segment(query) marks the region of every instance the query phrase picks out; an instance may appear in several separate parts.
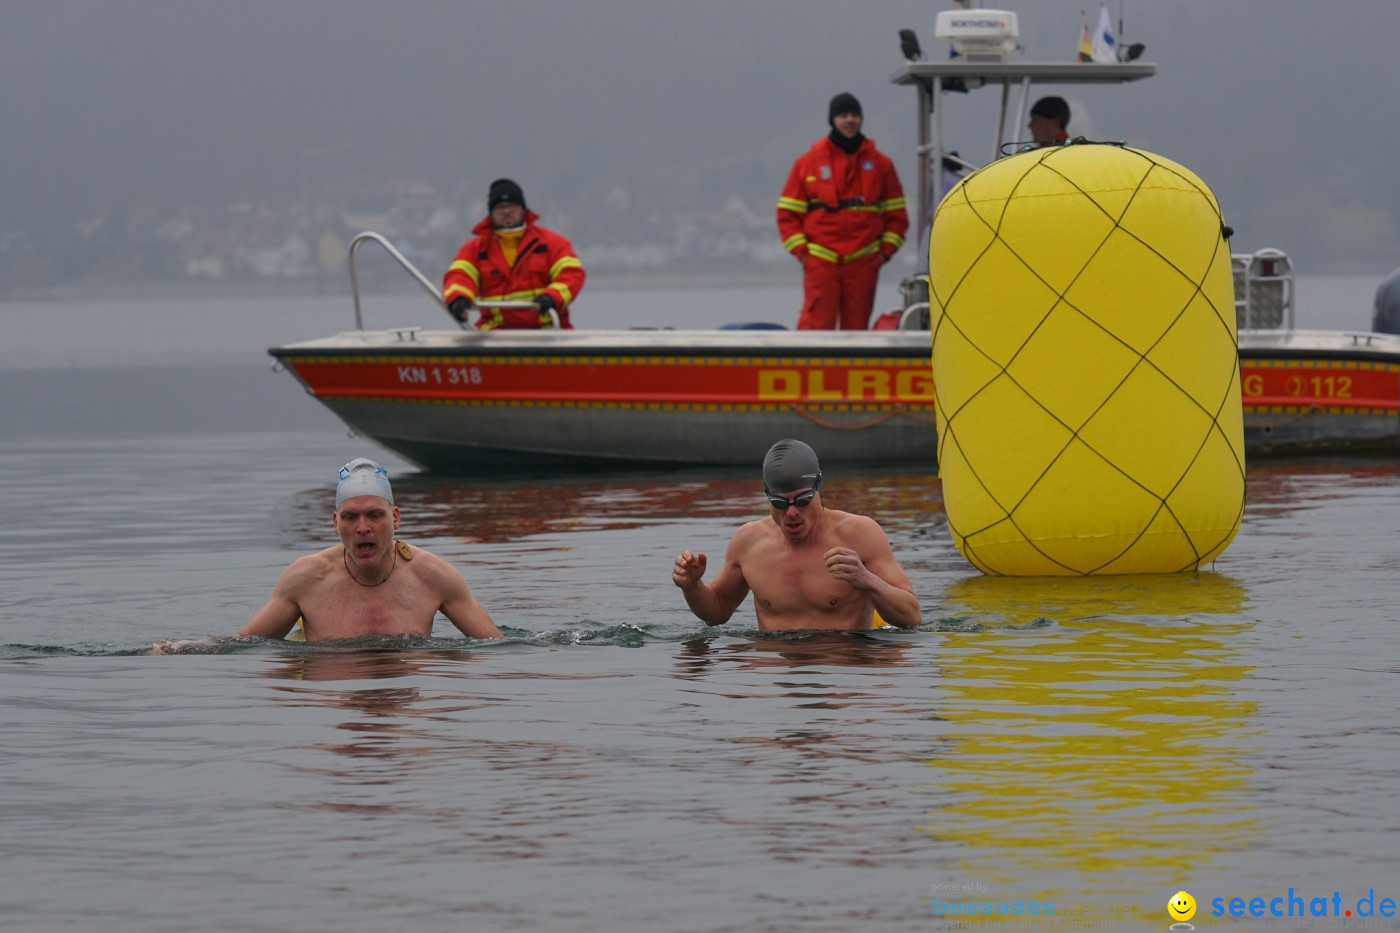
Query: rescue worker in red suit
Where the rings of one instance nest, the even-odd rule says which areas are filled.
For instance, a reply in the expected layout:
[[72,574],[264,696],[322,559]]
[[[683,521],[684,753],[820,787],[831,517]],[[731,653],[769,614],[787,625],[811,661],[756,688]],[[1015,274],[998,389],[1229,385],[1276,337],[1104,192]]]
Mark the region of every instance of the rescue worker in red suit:
[[568,309],[584,285],[585,271],[568,239],[537,224],[538,216],[527,208],[521,187],[511,179],[498,179],[491,184],[488,196],[488,216],[473,228],[474,237],[462,246],[443,278],[443,298],[449,312],[461,323],[478,301],[533,301],[536,308],[478,308],[477,329],[486,330],[501,328],[534,329],[554,327],[550,312],[557,313],[560,329],[573,329]]
[[909,224],[903,191],[892,161],[861,133],[863,114],[859,101],[848,92],[836,95],[829,104],[830,134],[814,143],[793,165],[777,205],[777,223],[784,247],[802,262],[804,273],[804,301],[797,329],[868,329],[880,269],[902,245]]

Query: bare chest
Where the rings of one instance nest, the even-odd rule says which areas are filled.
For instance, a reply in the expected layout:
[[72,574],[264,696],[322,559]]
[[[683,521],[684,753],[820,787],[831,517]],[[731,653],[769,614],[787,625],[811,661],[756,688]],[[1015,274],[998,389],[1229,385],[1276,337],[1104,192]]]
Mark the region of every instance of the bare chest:
[[329,580],[301,603],[308,639],[320,640],[382,635],[430,635],[437,606],[421,586],[415,585],[412,575],[401,571],[377,587],[365,587],[347,578]]
[[798,613],[827,612],[844,613],[849,606],[865,603],[863,596],[845,582],[835,579],[827,569],[825,559],[826,547],[797,550],[763,549],[745,562],[745,574],[759,609],[768,613]]

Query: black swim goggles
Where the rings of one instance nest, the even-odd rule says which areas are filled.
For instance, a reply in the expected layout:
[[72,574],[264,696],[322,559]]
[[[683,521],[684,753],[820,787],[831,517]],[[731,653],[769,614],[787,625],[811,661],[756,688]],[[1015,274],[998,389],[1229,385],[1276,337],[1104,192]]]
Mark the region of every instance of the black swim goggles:
[[817,482],[811,490],[794,496],[790,498],[775,495],[765,488],[765,494],[771,506],[785,513],[789,507],[794,506],[800,509],[804,509],[811,505],[821,488],[821,481],[819,477]]

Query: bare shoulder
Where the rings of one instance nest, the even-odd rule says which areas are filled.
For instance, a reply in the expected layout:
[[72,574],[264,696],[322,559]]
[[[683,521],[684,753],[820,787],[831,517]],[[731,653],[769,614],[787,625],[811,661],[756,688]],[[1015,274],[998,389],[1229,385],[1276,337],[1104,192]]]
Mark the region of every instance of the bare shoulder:
[[279,586],[297,589],[307,586],[313,586],[320,582],[339,566],[338,562],[341,558],[341,546],[336,545],[319,552],[297,558],[285,569],[278,582]]
[[399,548],[399,553],[412,569],[416,577],[437,589],[444,589],[458,587],[464,584],[464,577],[455,565],[443,558],[419,547],[396,540],[395,546]]
[[763,519],[748,522],[741,526],[736,531],[731,539],[728,549],[729,556],[737,558],[755,546],[774,537],[780,537],[781,534],[771,520]]
[[856,546],[862,543],[887,543],[887,537],[881,526],[873,519],[867,516],[834,509],[827,509],[826,513],[832,520],[828,526],[833,534],[849,546]]
[[425,571],[434,573],[447,572],[456,572],[452,564],[443,558],[420,547],[396,540],[394,545],[398,550],[399,558],[405,560],[418,571]]

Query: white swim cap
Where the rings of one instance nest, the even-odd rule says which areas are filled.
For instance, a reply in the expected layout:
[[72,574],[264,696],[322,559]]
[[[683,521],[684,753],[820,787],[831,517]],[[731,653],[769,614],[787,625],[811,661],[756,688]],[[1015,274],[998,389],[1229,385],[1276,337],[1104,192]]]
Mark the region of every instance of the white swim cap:
[[386,469],[379,464],[367,458],[357,458],[344,465],[339,472],[340,479],[336,489],[335,505],[338,510],[344,500],[365,495],[375,496],[385,499],[393,506],[393,496]]

